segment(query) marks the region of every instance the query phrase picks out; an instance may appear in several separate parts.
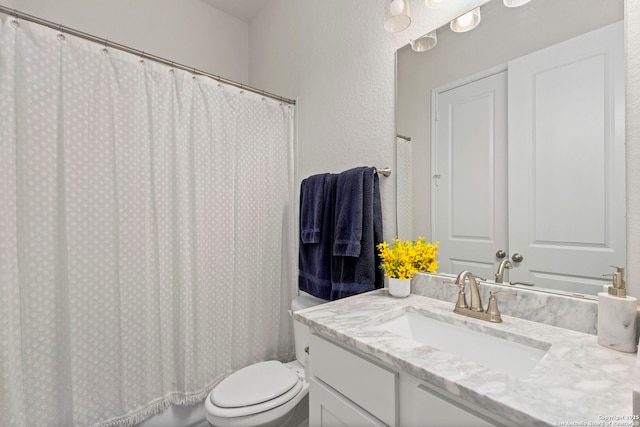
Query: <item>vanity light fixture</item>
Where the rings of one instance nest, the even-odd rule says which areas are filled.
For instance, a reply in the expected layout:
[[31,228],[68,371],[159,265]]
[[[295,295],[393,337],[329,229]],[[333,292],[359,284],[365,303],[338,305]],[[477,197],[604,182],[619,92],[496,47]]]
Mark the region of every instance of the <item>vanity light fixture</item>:
[[447,0],[425,0],[425,3],[427,7],[434,9],[440,8],[445,2]]
[[450,22],[450,27],[452,31],[457,32],[465,32],[469,31],[473,29],[479,24],[481,20],[480,7],[478,7],[462,15],[455,19]]
[[436,46],[437,42],[437,34],[435,30],[434,30],[419,38],[415,40],[411,40],[410,43],[412,50],[416,52],[425,52],[431,49]]
[[508,7],[518,7],[526,4],[530,2],[532,0],[503,0],[504,5]]
[[397,32],[405,30],[411,23],[409,0],[385,0],[385,8],[384,27],[387,32]]

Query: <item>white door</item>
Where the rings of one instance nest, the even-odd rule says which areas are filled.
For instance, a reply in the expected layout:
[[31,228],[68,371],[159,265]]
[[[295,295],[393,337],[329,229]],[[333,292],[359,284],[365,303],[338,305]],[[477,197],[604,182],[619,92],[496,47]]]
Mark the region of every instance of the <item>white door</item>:
[[512,61],[508,64],[509,125],[509,251],[523,255],[523,260],[510,271],[510,280],[534,283],[536,287],[546,287],[584,294],[596,294],[606,281],[601,275],[610,272],[613,265],[625,266],[624,108],[623,25],[617,23]]
[[495,255],[498,250],[506,250],[507,226],[506,115],[506,71],[436,94],[436,120],[435,127],[433,197],[433,238],[440,242],[439,251],[440,271],[453,273],[468,270],[480,277],[493,279],[498,261]]

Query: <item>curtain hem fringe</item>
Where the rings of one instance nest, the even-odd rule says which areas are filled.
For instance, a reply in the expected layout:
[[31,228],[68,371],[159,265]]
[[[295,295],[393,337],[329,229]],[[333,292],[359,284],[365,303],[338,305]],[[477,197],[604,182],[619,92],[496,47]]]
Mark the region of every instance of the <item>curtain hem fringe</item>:
[[[234,371],[230,371],[220,375],[212,382],[203,389],[197,392],[191,393],[173,392],[160,399],[154,401],[149,404],[126,415],[113,418],[95,424],[96,427],[132,427],[144,421],[149,418],[162,412],[173,405],[188,406],[194,405],[204,400],[211,391],[220,381]],[[295,353],[288,353],[272,359],[286,362],[291,360],[295,357]]]

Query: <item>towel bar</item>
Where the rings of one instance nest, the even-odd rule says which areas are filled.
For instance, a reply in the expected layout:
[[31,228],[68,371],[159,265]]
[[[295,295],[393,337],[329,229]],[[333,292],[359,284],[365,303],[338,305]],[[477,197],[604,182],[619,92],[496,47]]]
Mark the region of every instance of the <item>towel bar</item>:
[[387,168],[376,168],[376,172],[386,177],[390,176],[391,172],[391,168]]

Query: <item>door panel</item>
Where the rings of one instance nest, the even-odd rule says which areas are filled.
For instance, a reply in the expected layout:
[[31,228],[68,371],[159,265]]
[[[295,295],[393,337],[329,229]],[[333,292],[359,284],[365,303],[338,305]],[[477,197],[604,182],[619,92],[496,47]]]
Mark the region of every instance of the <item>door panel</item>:
[[509,273],[512,281],[534,282],[536,286],[562,289],[570,292],[596,294],[606,282],[601,274],[609,272],[611,265],[625,266],[624,129],[624,75],[622,45],[622,24],[618,23],[509,62],[509,248],[525,258]]
[[481,277],[492,278],[496,267],[495,252],[503,248],[507,240],[506,135],[506,71],[455,88],[438,94],[436,100],[435,151],[436,165],[433,191],[434,197],[434,239],[440,242],[438,257],[443,271],[454,273],[466,269]]

